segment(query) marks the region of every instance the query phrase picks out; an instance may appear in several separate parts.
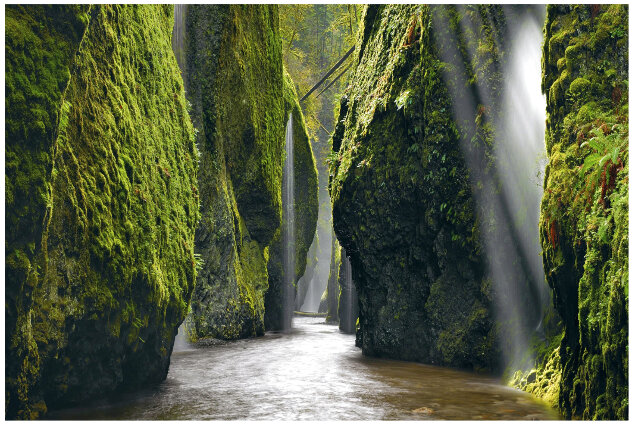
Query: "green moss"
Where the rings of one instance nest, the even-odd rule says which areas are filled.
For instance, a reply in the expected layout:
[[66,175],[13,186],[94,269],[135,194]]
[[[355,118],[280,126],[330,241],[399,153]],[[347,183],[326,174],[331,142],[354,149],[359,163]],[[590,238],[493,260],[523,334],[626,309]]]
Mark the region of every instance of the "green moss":
[[516,371],[508,383],[513,386],[530,393],[546,402],[550,407],[557,408],[559,404],[559,397],[561,377],[562,370],[560,362],[559,345],[561,338],[561,334],[557,339],[553,341],[548,345],[556,348],[538,356],[536,367],[524,372],[520,370]]
[[5,241],[6,313],[6,392],[5,403],[7,417],[36,418],[39,413],[31,396],[40,374],[41,359],[31,331],[30,315],[33,288],[39,284],[42,263],[38,259],[43,229],[41,225],[50,202],[47,183],[52,163],[52,145],[58,121],[63,92],[69,81],[71,64],[86,26],[88,6],[41,6],[37,7],[7,6],[6,11],[5,36],[6,41],[5,96],[6,113],[5,120],[5,179],[6,237]]
[[[400,358],[474,369],[491,369],[498,365],[498,352],[491,314],[490,294],[486,288],[479,220],[475,210],[474,197],[478,190],[494,190],[498,182],[493,179],[493,117],[498,114],[497,101],[502,81],[499,66],[503,51],[495,40],[501,38],[505,27],[505,17],[500,7],[474,6],[456,7],[408,5],[369,5],[365,11],[354,58],[355,69],[349,88],[341,100],[340,113],[332,141],[334,152],[330,169],[330,191],[333,204],[334,229],[341,245],[350,253],[360,306],[358,341],[366,354]],[[493,187],[471,182],[464,152],[486,158],[479,171]],[[463,120],[455,121],[456,114],[463,114]],[[482,92],[489,94],[483,106]]]
[[[27,418],[43,408],[81,400],[111,391],[123,384],[132,387],[161,380],[166,374],[176,328],[183,319],[195,280],[193,253],[193,234],[198,215],[194,196],[197,165],[193,129],[187,114],[181,77],[171,50],[172,8],[163,6],[92,6],[88,16],[86,7],[19,7],[10,12],[13,26],[37,24],[40,40],[32,34],[28,43],[17,44],[21,36],[10,32],[9,62],[39,54],[37,44],[46,42],[49,57],[28,65],[43,83],[41,96],[25,95],[27,105],[37,105],[40,98],[58,106],[44,113],[32,107],[46,133],[23,132],[40,141],[37,149],[15,152],[10,157],[36,158],[48,171],[37,177],[40,193],[31,200],[40,212],[27,212],[44,224],[33,222],[28,238],[27,250],[35,253],[35,261],[28,265],[21,254],[10,254],[31,288],[16,299],[18,323],[13,343],[19,358],[25,345],[40,367],[24,362],[18,366],[17,403],[10,375],[7,393],[8,414]],[[7,179],[19,181],[24,164],[14,163],[15,171]],[[20,81],[22,77],[16,68],[7,68],[8,80]],[[26,376],[35,393],[27,394],[20,384]],[[27,129],[34,121],[27,115],[15,117],[17,127],[23,118]],[[67,366],[59,367],[54,359],[61,356],[69,358]],[[6,209],[17,214],[21,207],[11,202]],[[50,67],[58,67],[58,78],[45,73]],[[10,82],[12,95],[21,85]],[[9,198],[14,202],[18,199],[14,187]]]
[[[546,139],[549,162],[547,166],[540,224],[540,233],[546,278],[554,293],[555,304],[564,324],[564,334],[559,350],[560,376],[559,391],[559,408],[564,417],[590,419],[627,419],[628,369],[627,365],[628,269],[627,251],[629,222],[621,217],[628,214],[628,185],[627,48],[617,42],[627,36],[628,8],[623,5],[597,6],[548,6],[545,30],[543,88],[547,96],[547,119]],[[568,69],[560,73],[557,51],[564,49]],[[556,86],[565,87],[569,80],[568,96],[557,96]],[[565,36],[572,30],[577,36]]]
[[204,262],[199,274],[192,305],[192,321],[195,325],[195,337],[229,339],[262,335],[264,331],[264,295],[268,290],[268,251],[279,231],[282,216],[281,199],[285,107],[283,97],[283,75],[280,38],[278,32],[278,8],[274,6],[240,6],[207,5],[187,7],[187,32],[188,94],[193,106],[194,123],[200,132],[201,150],[199,182],[202,217],[196,240],[196,251]]
[[584,94],[589,94],[590,86],[591,88],[591,83],[587,80],[581,77],[577,77],[570,85],[569,88],[569,93],[573,96],[578,97]]

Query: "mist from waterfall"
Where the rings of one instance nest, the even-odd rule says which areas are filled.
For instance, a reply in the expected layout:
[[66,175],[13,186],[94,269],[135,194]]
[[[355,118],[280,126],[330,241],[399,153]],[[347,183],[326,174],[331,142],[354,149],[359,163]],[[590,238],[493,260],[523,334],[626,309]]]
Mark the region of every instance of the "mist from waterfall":
[[282,195],[283,213],[283,285],[282,289],[283,299],[283,330],[289,330],[291,327],[291,322],[294,309],[295,287],[295,244],[295,209],[294,204],[295,198],[294,175],[294,156],[293,123],[292,114],[291,112],[286,126],[285,141],[285,160],[283,170]]
[[[465,57],[476,57],[476,43],[465,43],[466,52],[458,51],[458,37],[441,13],[433,15],[438,28],[444,28],[442,46],[438,51],[442,61],[454,64],[454,72],[448,77],[458,80],[456,84],[447,83],[453,102],[453,117],[460,128],[472,128],[472,118],[491,108],[499,109],[499,116],[494,118],[493,125],[496,129],[494,144],[494,166],[488,170],[485,146],[474,144],[466,137],[461,137],[461,147],[468,170],[474,196],[484,250],[487,273],[492,283],[494,313],[498,328],[504,365],[516,368],[531,368],[534,362],[530,352],[531,337],[540,325],[549,301],[549,291],[544,282],[540,253],[538,222],[542,185],[545,107],[540,87],[541,70],[540,63],[544,6],[503,6],[506,22],[506,30],[494,27],[492,33],[496,45],[503,46],[502,68],[492,67],[491,72],[499,71],[503,77],[503,99],[497,99],[485,76],[480,75],[481,81],[474,90],[456,91],[454,87],[469,86]],[[459,21],[458,31],[462,34],[476,34],[471,20],[482,19],[476,9],[456,6],[458,11],[472,18]]]
[[[515,277],[513,265],[496,261],[492,267],[497,292],[494,305],[497,320],[502,323],[510,323],[501,333],[504,339],[504,362],[515,368],[531,369],[534,359],[529,352],[529,342],[534,330],[541,331],[543,318],[550,301],[550,291],[544,279],[539,238],[539,226],[540,204],[543,193],[543,181],[546,159],[544,138],[545,134],[546,105],[545,96],[541,92],[541,48],[543,37],[544,6],[540,7],[533,12],[510,17],[509,36],[510,53],[503,67],[504,82],[501,115],[497,123],[498,133],[494,151],[498,165],[497,172],[501,182],[501,196],[505,210],[506,225],[510,227],[517,245],[513,247],[522,261],[521,272],[529,274],[526,279]],[[527,289],[531,299],[525,303]]]
[[547,305],[550,298],[550,290],[544,279],[538,228],[540,211],[540,205],[543,193],[543,178],[546,165],[545,136],[546,102],[545,97],[540,88],[541,82],[541,63],[544,11],[542,7],[539,15],[529,14],[520,22],[520,26],[512,32],[512,54],[504,69],[504,81],[503,118],[499,125],[499,133],[505,142],[495,143],[495,153],[500,165],[498,170],[503,184],[501,188],[508,205],[512,223],[519,235],[518,240],[525,255],[531,276],[535,281],[541,305]]
[[322,296],[326,288],[329,277],[332,252],[331,250],[333,233],[333,229],[327,220],[328,225],[325,227],[318,225],[318,248],[314,249],[310,248],[308,255],[312,254],[312,260],[318,260],[315,266],[312,273],[306,273],[301,279],[309,281],[299,281],[299,284],[307,284],[307,291],[300,307],[300,311],[307,312],[318,312]]

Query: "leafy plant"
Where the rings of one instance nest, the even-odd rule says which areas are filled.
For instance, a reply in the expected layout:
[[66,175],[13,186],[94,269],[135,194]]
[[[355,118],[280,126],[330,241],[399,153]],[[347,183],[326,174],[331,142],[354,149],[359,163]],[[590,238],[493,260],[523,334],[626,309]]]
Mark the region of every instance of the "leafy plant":
[[196,271],[199,272],[203,269],[205,262],[201,257],[201,254],[197,253],[194,253],[195,265]]
[[620,133],[621,126],[616,124],[609,128],[606,122],[598,127],[592,129],[589,134],[593,136],[579,147],[583,149],[588,148],[592,150],[585,158],[579,170],[580,184],[587,178],[586,183],[586,187],[596,187],[598,183],[601,187],[600,202],[606,206],[606,197],[614,188],[614,184],[618,173],[622,168],[622,162],[619,156],[622,150],[626,148],[627,138]]

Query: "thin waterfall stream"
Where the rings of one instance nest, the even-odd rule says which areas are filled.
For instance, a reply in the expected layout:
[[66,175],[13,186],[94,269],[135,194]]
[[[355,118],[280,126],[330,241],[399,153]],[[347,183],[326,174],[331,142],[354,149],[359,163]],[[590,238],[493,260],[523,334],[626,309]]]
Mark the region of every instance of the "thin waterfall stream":
[[185,26],[187,6],[186,4],[174,4],[174,25],[172,39],[172,48],[179,66],[185,87],[187,86],[186,70],[186,47],[185,40],[186,30]]
[[283,268],[284,272],[283,287],[283,308],[284,324],[283,329],[288,331],[291,327],[292,317],[294,309],[295,283],[295,267],[296,269],[295,246],[296,242],[295,235],[295,210],[294,155],[293,117],[290,112],[286,127],[285,136],[285,158],[283,170],[283,183],[282,187],[283,205]]

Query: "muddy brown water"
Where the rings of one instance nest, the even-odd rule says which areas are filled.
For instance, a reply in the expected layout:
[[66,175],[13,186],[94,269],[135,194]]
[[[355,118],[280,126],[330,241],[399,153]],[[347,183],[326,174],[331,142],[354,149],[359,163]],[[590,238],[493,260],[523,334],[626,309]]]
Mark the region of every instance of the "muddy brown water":
[[364,357],[354,345],[354,336],[340,333],[337,327],[324,324],[323,317],[294,317],[292,333],[286,334],[267,334],[263,337],[204,347],[196,347],[179,343],[174,350],[167,379],[154,389],[127,394],[81,406],[52,412],[47,419],[152,420],[235,420],[424,420],[455,419],[518,420],[559,419],[554,411],[528,394],[505,386],[495,379],[471,373],[421,364]]

